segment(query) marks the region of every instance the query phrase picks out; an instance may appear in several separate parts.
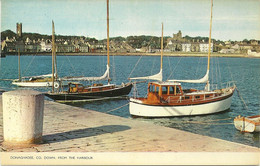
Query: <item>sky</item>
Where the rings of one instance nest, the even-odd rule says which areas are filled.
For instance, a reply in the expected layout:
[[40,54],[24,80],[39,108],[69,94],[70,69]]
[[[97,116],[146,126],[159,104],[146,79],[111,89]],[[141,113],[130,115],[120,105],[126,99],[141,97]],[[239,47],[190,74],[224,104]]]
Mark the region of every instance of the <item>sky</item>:
[[[164,36],[172,36],[181,30],[184,37],[186,35],[193,37],[200,36],[209,37],[210,9],[210,0],[110,0],[109,4],[110,16],[110,37],[122,36],[123,37],[139,35],[144,35],[161,36],[161,23],[164,22]],[[56,34],[65,35],[76,35],[90,37],[94,37],[98,39],[106,39],[106,0],[1,0],[1,31],[9,29],[16,32],[16,22],[22,22],[22,32],[29,32],[51,35],[52,20],[54,21]],[[260,0],[214,0],[213,11],[212,38],[225,41],[229,40],[236,41],[241,41],[245,39],[253,39],[260,40]]]

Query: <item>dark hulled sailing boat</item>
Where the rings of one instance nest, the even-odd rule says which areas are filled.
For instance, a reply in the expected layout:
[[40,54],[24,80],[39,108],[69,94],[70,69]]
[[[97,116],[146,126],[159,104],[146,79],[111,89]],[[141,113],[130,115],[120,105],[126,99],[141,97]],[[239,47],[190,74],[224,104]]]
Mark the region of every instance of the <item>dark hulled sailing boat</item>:
[[[121,85],[110,84],[110,80],[111,80],[109,76],[110,67],[109,46],[109,0],[107,0],[107,68],[103,76],[99,77],[69,77],[61,78],[60,81],[62,84],[62,81],[74,81],[68,84],[68,89],[65,91],[59,91],[60,86],[55,88],[59,90],[53,91],[56,90],[53,88],[52,92],[46,93],[45,95],[57,101],[71,101],[80,100],[80,101],[97,99],[100,100],[107,98],[113,98],[123,96],[125,96],[129,94],[132,88],[132,83],[125,83],[127,84],[122,83]],[[75,81],[100,81],[101,80],[106,80],[109,82],[105,85],[101,84],[96,84],[85,86],[83,84],[79,83],[75,83]]]

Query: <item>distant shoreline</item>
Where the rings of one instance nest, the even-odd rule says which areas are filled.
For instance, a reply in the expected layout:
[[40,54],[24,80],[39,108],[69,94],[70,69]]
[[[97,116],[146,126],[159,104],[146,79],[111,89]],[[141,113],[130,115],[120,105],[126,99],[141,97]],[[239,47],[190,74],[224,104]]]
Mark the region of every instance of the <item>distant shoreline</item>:
[[[164,52],[164,56],[173,56],[181,57],[179,56],[188,57],[205,57],[209,54],[205,53],[191,52]],[[110,55],[113,56],[160,56],[160,54],[159,52],[155,53],[115,53],[111,52]],[[104,52],[105,53],[78,53],[72,52],[74,53],[55,53],[59,56],[104,56],[108,55]],[[254,56],[249,56],[246,54],[232,53],[234,54],[228,53],[230,54],[216,53],[212,53],[211,56],[214,57],[235,57],[246,58],[250,58]],[[51,56],[53,54],[50,52],[23,52],[25,53],[21,53],[21,55],[30,55],[45,56],[47,55]],[[11,55],[15,56],[18,54],[15,52],[11,53],[6,53],[7,56]]]

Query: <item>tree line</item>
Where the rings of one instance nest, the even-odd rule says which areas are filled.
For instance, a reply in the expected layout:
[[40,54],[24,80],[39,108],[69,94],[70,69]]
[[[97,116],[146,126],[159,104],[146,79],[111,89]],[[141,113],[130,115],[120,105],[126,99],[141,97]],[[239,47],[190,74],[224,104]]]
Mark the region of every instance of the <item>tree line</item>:
[[[131,47],[136,48],[146,47],[148,46],[154,49],[159,49],[161,44],[160,43],[161,37],[140,35],[141,36],[136,36],[120,37],[122,36],[116,37],[111,37],[110,40],[112,40],[116,42],[119,42],[126,41]],[[96,38],[92,38],[83,36],[74,36],[56,35],[57,40],[61,39],[67,41],[78,39],[82,39],[90,43],[105,43],[107,39],[97,40]],[[21,40],[25,41],[28,37],[30,40],[34,40],[36,41],[39,39],[47,40],[51,40],[52,35],[48,35],[36,33],[29,33],[23,32]],[[14,37],[17,38],[17,34],[10,30],[6,30],[6,31],[1,32],[1,40],[5,40],[7,36],[10,39]],[[187,35],[183,38],[187,41],[191,41],[189,42],[196,41],[200,41],[208,42],[209,38],[207,37],[201,37],[199,36],[195,37],[191,37]],[[212,39],[215,44],[225,43],[223,41]],[[168,36],[164,36],[164,47],[167,43],[167,39],[172,37]],[[245,42],[249,42],[250,41],[246,39],[242,40]]]

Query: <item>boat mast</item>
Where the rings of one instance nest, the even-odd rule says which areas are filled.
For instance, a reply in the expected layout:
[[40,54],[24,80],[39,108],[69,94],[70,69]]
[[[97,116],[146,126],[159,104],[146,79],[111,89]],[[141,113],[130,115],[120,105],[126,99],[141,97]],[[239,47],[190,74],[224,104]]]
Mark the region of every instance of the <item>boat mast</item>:
[[162,24],[162,30],[161,43],[161,66],[160,71],[162,71],[163,65],[163,22]]
[[18,48],[18,80],[21,81],[21,76],[20,63],[20,48]]
[[[109,50],[110,50],[109,47],[109,0],[107,0],[107,63],[108,69],[110,67],[110,63]],[[108,72],[108,85],[110,82],[109,69]]]
[[55,36],[54,33],[55,35],[54,28],[54,23],[52,20],[52,92],[54,92],[54,77],[55,63]]
[[[210,67],[210,62],[211,48],[211,38],[212,24],[212,14],[213,4],[213,0],[211,0],[211,9],[210,20],[210,24],[209,39],[209,43],[208,56],[208,60],[207,71],[209,71]],[[205,87],[208,91],[210,88],[209,79],[206,84],[206,87]]]

